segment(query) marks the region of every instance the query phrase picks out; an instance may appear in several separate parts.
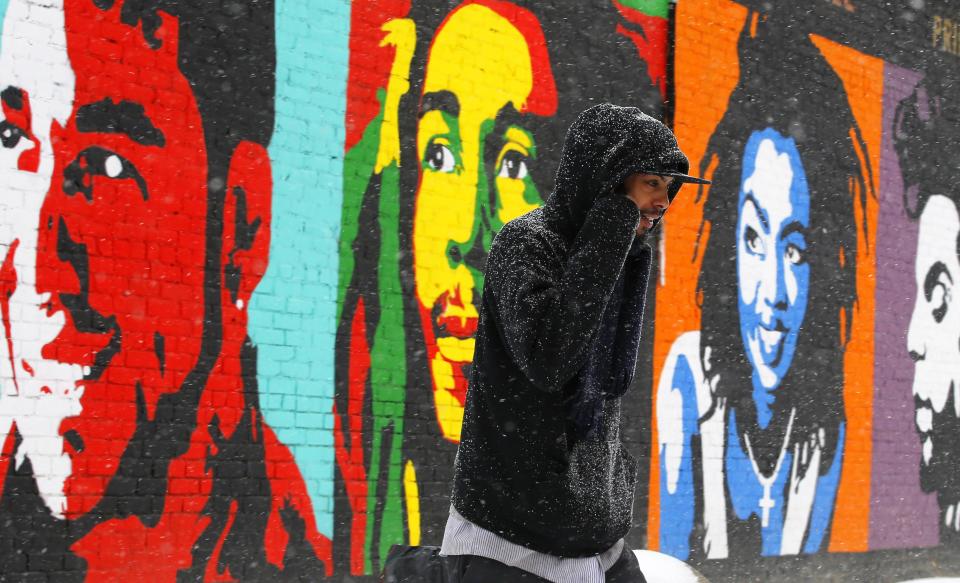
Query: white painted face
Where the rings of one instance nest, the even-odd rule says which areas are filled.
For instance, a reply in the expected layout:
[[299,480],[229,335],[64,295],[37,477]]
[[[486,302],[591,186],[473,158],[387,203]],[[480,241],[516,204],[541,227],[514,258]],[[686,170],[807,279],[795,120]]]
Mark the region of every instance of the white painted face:
[[65,126],[74,98],[74,75],[67,56],[64,28],[63,0],[10,0],[5,16],[0,41],[0,243],[0,311],[3,325],[0,329],[0,441],[5,444],[15,426],[22,439],[14,460],[18,467],[29,459],[41,497],[53,515],[61,518],[65,509],[64,482],[71,471],[71,462],[63,450],[63,438],[58,434],[61,420],[79,413],[82,371],[80,366],[62,364],[44,357],[41,349],[59,334],[65,322],[62,312],[48,317],[44,305],[48,299],[36,292],[38,222],[40,209],[49,188],[54,165],[50,130],[54,122]]
[[916,404],[915,421],[922,440],[923,463],[929,464],[934,454],[934,427],[936,418],[948,414],[960,416],[960,410],[944,411],[952,390],[954,399],[954,408],[960,407],[957,391],[960,386],[960,304],[954,305],[954,291],[960,276],[960,263],[957,256],[957,243],[960,232],[960,218],[956,205],[945,196],[935,195],[930,198],[920,216],[917,251],[915,265],[916,297],[908,332],[908,349],[915,362],[915,373],[912,386]]

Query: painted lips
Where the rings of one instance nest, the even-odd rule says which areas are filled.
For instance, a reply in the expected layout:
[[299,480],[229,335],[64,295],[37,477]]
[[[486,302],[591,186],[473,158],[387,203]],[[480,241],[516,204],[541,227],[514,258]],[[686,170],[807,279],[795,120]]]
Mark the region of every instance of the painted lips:
[[478,324],[478,310],[470,301],[465,302],[459,288],[454,291],[443,293],[434,306],[433,311],[436,337],[449,336],[462,339],[471,338],[475,336]]
[[768,328],[762,325],[757,328],[759,338],[762,346],[762,354],[766,357],[770,354],[769,358],[765,358],[770,366],[777,366],[783,355],[784,341],[787,330],[778,324],[775,328]]
[[920,436],[922,457],[924,465],[931,463],[933,452],[933,441],[932,437],[933,425],[933,410],[929,405],[918,403],[915,409],[915,426]]
[[455,316],[441,316],[437,318],[438,332],[438,336],[447,335],[459,338],[470,338],[475,335],[478,323],[478,319],[473,317],[463,317]]
[[922,434],[926,434],[932,431],[933,411],[928,407],[924,406],[915,410],[915,421],[918,432]]

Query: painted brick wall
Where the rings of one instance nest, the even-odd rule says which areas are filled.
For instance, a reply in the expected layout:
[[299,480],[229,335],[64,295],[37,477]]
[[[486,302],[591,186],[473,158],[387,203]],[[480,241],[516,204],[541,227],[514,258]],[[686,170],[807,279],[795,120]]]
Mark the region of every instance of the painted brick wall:
[[[679,201],[663,231],[653,356],[654,416],[647,521],[648,546],[700,564],[711,575],[731,577],[731,565],[742,565],[758,579],[789,567],[802,579],[819,568],[843,580],[859,569],[885,579],[933,569],[939,549],[950,548],[958,533],[955,455],[957,338],[950,323],[957,215],[948,179],[958,132],[954,85],[958,72],[947,4],[908,2],[879,8],[858,2],[811,3],[773,10],[759,3],[688,0],[677,5],[674,44],[675,130],[694,167],[714,183]],[[905,556],[892,549],[917,549],[918,566],[891,565]]]
[[960,13],[941,0],[906,0],[881,6],[856,0],[810,0],[780,7],[752,0],[435,1],[431,0],[0,0],[0,509],[0,581],[373,581],[393,544],[438,544],[446,517],[487,251],[499,227],[548,198],[566,127],[578,112],[602,100],[638,106],[672,124],[695,173],[714,179],[710,188],[685,187],[663,226],[636,381],[625,403],[624,440],[642,462],[630,543],[688,559],[714,580],[894,580],[959,571],[960,495],[955,466],[960,432],[960,306],[954,305],[960,208],[952,178],[960,148],[957,97]]
[[[459,439],[486,255],[494,235],[505,222],[540,205],[550,191],[566,127],[579,111],[602,101],[634,103],[659,116],[666,88],[667,3],[663,2],[583,2],[568,6],[558,3],[483,1],[446,6],[433,2],[357,2],[353,4],[340,258],[334,412],[337,454],[334,517],[334,559],[336,571],[354,574],[377,572],[392,544],[398,541],[439,544],[448,512],[453,463]],[[635,418],[649,417],[649,398],[631,402]]]

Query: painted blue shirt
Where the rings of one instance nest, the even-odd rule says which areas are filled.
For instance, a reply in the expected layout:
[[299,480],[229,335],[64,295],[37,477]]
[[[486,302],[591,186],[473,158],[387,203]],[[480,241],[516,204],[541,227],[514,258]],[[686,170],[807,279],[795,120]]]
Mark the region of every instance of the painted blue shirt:
[[[697,514],[697,500],[703,497],[694,489],[701,488],[703,476],[694,476],[694,467],[700,468],[699,429],[696,389],[691,364],[686,356],[680,355],[673,370],[672,389],[680,392],[682,399],[682,454],[678,479],[672,493],[668,487],[666,466],[662,454],[660,461],[660,551],[685,560],[691,555],[691,535],[696,524],[703,520]],[[726,418],[726,448],[724,457],[725,497],[733,511],[728,520],[746,521],[755,515],[759,524],[762,512],[758,502],[765,493],[738,439],[735,412],[729,411]],[[845,440],[845,424],[841,424],[838,433],[837,453],[827,473],[818,478],[806,539],[803,546],[803,553],[814,553],[820,550],[830,523],[838,486],[842,454]],[[784,498],[793,460],[790,452],[786,452],[771,490],[774,505],[770,512],[768,526],[761,529],[760,554],[764,556],[780,555],[785,505]]]
[[[759,503],[764,494],[764,490],[745,451],[741,447],[737,432],[736,413],[730,410],[728,416],[725,461],[724,465],[729,501],[737,520],[746,521],[753,516],[762,519],[762,509]],[[819,550],[828,526],[838,485],[840,458],[838,454],[834,459],[828,472],[818,480],[807,536],[803,549],[803,553],[814,553]],[[770,511],[767,527],[761,527],[761,556],[780,555],[785,507],[785,495],[793,461],[792,452],[786,451],[769,493],[775,504]],[[838,451],[842,451],[845,429],[841,424],[839,431],[839,446]]]

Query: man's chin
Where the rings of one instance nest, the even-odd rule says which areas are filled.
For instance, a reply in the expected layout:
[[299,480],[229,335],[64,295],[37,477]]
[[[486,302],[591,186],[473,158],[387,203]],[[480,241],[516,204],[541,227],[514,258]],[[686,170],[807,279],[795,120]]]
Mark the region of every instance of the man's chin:
[[657,230],[659,224],[660,224],[658,220],[651,225],[647,226],[641,223],[636,230],[637,235],[642,237],[650,234]]

